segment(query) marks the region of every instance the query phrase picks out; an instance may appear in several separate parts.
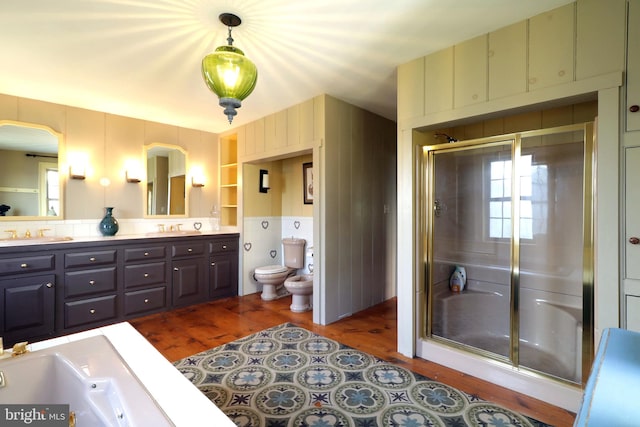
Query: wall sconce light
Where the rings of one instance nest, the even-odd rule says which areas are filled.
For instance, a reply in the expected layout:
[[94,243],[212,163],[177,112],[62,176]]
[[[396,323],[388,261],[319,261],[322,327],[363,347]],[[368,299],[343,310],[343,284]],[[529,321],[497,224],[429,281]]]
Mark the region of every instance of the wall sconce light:
[[69,168],[69,177],[72,179],[80,180],[84,180],[86,178],[86,174],[84,165],[75,164],[71,164]]
[[125,172],[126,180],[129,183],[139,183],[141,180],[135,171],[130,171],[128,170]]
[[270,188],[269,185],[269,175],[267,170],[262,170],[261,168],[260,172],[259,187],[259,192],[262,193],[267,193]]
[[194,177],[196,176],[192,177],[192,187],[198,188],[206,186],[205,185],[202,178],[203,177]]

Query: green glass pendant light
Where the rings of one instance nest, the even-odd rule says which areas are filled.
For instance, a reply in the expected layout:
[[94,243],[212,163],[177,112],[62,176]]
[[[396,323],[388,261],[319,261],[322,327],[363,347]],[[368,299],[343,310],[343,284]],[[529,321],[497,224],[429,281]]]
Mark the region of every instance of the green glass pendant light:
[[219,16],[220,21],[228,27],[228,45],[216,48],[215,52],[204,57],[202,61],[202,73],[207,87],[219,97],[219,105],[223,107],[230,124],[237,113],[236,109],[241,107],[241,101],[251,94],[255,87],[257,80],[257,69],[254,63],[244,56],[243,51],[232,45],[233,41],[231,34],[232,28],[240,25],[241,19],[236,15],[229,13],[224,13]]

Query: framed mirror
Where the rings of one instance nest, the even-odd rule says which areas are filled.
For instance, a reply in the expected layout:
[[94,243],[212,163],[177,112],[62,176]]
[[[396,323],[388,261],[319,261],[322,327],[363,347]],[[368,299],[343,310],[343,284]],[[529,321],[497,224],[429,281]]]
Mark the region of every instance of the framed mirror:
[[63,219],[63,183],[64,177],[59,170],[59,159],[62,149],[63,135],[46,126],[9,120],[0,120],[0,221],[30,219]]
[[187,161],[187,153],[183,148],[167,144],[153,143],[145,147],[146,171],[146,194],[144,211],[147,217],[187,216],[188,197],[186,181]]

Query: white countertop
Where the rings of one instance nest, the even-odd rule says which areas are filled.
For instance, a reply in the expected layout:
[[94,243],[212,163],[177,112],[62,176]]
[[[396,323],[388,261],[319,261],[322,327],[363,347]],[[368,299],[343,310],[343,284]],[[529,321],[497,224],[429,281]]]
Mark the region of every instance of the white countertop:
[[209,425],[234,427],[234,423],[167,360],[136,330],[127,322],[123,322],[112,325],[34,343],[29,345],[29,350],[33,351],[97,335],[103,335],[107,337],[130,368],[134,374],[144,386],[169,418],[177,427],[198,426],[203,425],[203,420]]

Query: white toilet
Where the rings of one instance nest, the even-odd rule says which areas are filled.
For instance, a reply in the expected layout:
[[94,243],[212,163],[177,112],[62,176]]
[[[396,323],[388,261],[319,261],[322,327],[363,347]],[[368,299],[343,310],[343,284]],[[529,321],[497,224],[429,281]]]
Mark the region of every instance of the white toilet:
[[[310,274],[297,275],[286,279],[284,283],[286,290],[292,294],[292,303],[290,306],[291,311],[298,313],[308,311],[312,309],[313,275],[313,262],[308,265]],[[313,257],[313,247],[309,247],[307,251],[308,256]]]
[[291,237],[282,239],[283,249],[284,265],[270,265],[256,268],[254,272],[254,277],[257,282],[263,285],[263,290],[261,296],[262,300],[269,301],[274,300],[289,295],[289,292],[285,289],[283,285],[287,277],[293,276],[297,270],[304,267],[304,247],[306,242],[304,239]]

